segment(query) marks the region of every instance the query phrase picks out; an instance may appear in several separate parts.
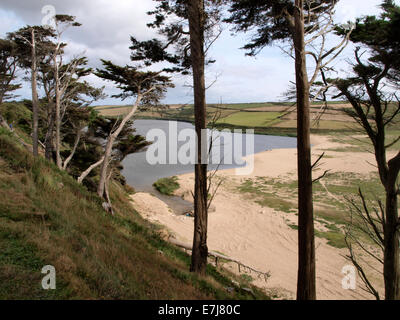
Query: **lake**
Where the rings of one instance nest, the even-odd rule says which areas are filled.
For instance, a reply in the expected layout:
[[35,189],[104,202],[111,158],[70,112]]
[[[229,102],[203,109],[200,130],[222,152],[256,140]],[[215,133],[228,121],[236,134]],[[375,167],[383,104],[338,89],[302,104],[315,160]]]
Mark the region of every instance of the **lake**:
[[[258,135],[254,135],[254,139],[245,134],[213,132],[208,131],[210,137],[212,137],[213,145],[211,152],[220,161],[214,159],[213,164],[209,165],[209,170],[214,170],[218,167],[219,170],[241,167],[246,165],[242,160],[238,161],[233,160],[229,161],[232,152],[244,156],[269,150],[287,148],[296,148],[297,143],[296,138],[278,136]],[[141,152],[132,154],[126,157],[122,163],[124,167],[122,173],[126,179],[128,184],[132,186],[138,191],[151,191],[153,183],[161,178],[192,172],[194,169],[192,164],[150,164],[146,157],[146,152],[151,152],[146,150]],[[172,122],[165,120],[135,120],[134,125],[137,134],[145,136],[153,129],[159,129],[165,133],[166,139],[165,147],[168,152],[170,145],[169,138],[174,138],[171,140],[176,146],[178,151],[185,145],[190,144],[190,139],[176,142],[175,132],[169,129],[177,127],[177,133],[189,132],[186,129],[194,130],[194,126],[190,123],[182,122]],[[253,144],[251,140],[254,140],[254,148],[250,148]],[[167,161],[171,155],[167,154]],[[155,138],[155,143],[160,142]]]

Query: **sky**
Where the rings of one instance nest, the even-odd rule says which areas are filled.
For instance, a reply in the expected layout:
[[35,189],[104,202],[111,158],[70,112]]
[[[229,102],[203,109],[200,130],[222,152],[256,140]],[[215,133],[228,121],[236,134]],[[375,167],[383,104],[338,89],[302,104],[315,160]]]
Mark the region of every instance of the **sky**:
[[[81,54],[89,58],[89,66],[95,68],[101,67],[100,59],[105,59],[121,65],[132,64],[129,57],[130,35],[134,36],[140,40],[148,40],[157,35],[145,25],[153,19],[145,13],[155,7],[156,1],[151,0],[32,0],[0,0],[0,37],[25,25],[39,25],[48,21],[48,17],[52,12],[47,9],[51,5],[57,14],[72,14],[83,26],[76,28],[70,28],[64,35],[63,41],[68,43],[68,53],[72,55]],[[283,94],[294,80],[294,61],[278,47],[274,46],[265,48],[255,57],[245,56],[245,51],[240,49],[250,37],[250,34],[233,34],[227,25],[222,34],[210,50],[210,56],[217,61],[205,71],[207,84],[215,83],[207,90],[207,103],[232,103],[278,101],[283,100]],[[378,7],[382,0],[340,0],[337,6],[335,18],[339,24],[364,15],[379,14]],[[163,102],[170,104],[193,103],[190,77],[174,76],[173,81],[176,87],[168,91]],[[126,100],[123,102],[110,96],[119,92],[113,84],[91,75],[87,79],[91,84],[99,87],[105,86],[106,99],[96,102],[96,104],[128,104],[133,101]],[[347,62],[351,54],[351,48],[347,48],[335,63],[339,71],[346,72]],[[29,83],[17,92],[23,98],[29,98],[30,94]]]

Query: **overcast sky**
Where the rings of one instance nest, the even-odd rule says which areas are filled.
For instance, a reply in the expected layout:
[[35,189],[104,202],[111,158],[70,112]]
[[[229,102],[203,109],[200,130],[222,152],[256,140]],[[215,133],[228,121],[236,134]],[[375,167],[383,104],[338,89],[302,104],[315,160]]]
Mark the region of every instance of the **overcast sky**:
[[[51,0],[1,0],[0,7],[0,37],[25,25],[40,25],[46,18],[46,12],[42,13],[43,6],[52,5],[58,14],[68,14],[76,16],[76,20],[83,25],[78,28],[72,28],[65,34],[64,41],[68,42],[69,52],[76,54],[82,53],[89,58],[90,67],[100,67],[100,58],[112,60],[115,64],[130,64],[129,56],[130,34],[141,40],[153,38],[154,33],[146,27],[146,23],[152,20],[145,13],[153,8],[156,1],[148,0]],[[237,35],[233,36],[227,27],[222,35],[214,45],[210,53],[212,57],[216,59],[216,63],[207,70],[207,81],[212,82],[218,75],[218,80],[207,92],[207,102],[212,103],[218,103],[221,99],[224,103],[277,101],[282,100],[282,94],[294,79],[294,65],[292,60],[283,54],[280,48],[274,47],[265,48],[256,58],[246,57],[243,50],[238,49],[243,46],[250,35]],[[359,16],[379,13],[378,6],[382,0],[340,0],[336,10],[336,16],[337,22],[345,22]],[[193,101],[190,89],[184,85],[190,83],[190,78],[174,77],[176,88],[169,90],[164,103],[189,103]],[[88,80],[93,84],[99,86],[106,85],[106,94],[111,95],[118,92],[111,83],[105,82],[92,75]],[[339,68],[345,68],[345,59],[352,53],[348,50],[341,58],[341,62],[335,62]],[[97,104],[121,104],[118,99],[107,98]],[[21,96],[29,98],[30,88],[26,86],[18,92]],[[130,103],[132,101],[126,101],[122,104]]]

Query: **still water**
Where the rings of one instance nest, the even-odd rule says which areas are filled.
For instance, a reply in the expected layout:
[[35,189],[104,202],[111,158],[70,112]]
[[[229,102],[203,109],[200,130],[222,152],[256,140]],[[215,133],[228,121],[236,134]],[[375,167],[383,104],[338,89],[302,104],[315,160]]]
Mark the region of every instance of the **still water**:
[[[208,166],[210,171],[216,168],[220,170],[245,166],[246,164],[240,158],[240,161],[230,160],[230,152],[242,155],[243,157],[252,153],[259,153],[267,150],[287,148],[296,148],[296,138],[276,136],[260,135],[255,135],[253,140],[245,134],[226,134],[218,132],[208,133],[212,137],[213,145],[211,152],[214,156],[213,164]],[[148,162],[146,156],[147,149],[144,151],[127,156],[123,162],[124,169],[122,172],[126,179],[128,184],[132,186],[138,191],[150,191],[154,182],[161,178],[187,173],[193,171],[193,164],[175,164],[157,164],[153,165]],[[159,129],[166,134],[166,148],[168,154],[169,152],[169,136],[177,134],[170,129],[175,127],[176,122],[172,123],[166,120],[136,120],[133,125],[136,129],[136,133],[145,136],[152,129]],[[182,130],[189,129],[194,130],[194,125],[184,122],[177,122],[177,129],[178,135]],[[178,141],[177,144],[177,153],[183,145],[187,145],[192,140],[188,139],[185,141]],[[240,145],[242,150],[229,151]],[[248,148],[254,139],[254,147]],[[219,156],[220,160],[215,161],[215,155]],[[167,161],[169,158],[167,154]]]

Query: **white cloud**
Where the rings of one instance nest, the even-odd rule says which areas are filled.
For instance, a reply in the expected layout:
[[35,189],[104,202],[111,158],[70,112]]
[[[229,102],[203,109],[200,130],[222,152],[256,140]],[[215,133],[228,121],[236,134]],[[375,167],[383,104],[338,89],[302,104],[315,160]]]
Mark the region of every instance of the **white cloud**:
[[[71,0],[67,1],[55,0],[2,0],[0,10],[0,34],[4,35],[7,31],[12,31],[26,24],[40,24],[43,18],[42,9],[44,5],[53,5],[56,9],[57,13],[74,15],[83,26],[76,28],[72,28],[66,32],[65,39],[69,44],[67,52],[72,55],[84,52],[89,59],[90,67],[100,67],[100,58],[108,59],[118,64],[126,64],[130,62],[129,56],[130,34],[140,39],[148,39],[154,36],[154,31],[147,28],[145,24],[153,19],[145,13],[155,7],[155,1],[149,0]],[[216,64],[208,69],[208,79],[210,83],[214,78],[215,74],[219,74],[218,81],[207,92],[208,100],[213,103],[219,101],[221,97],[226,102],[270,101],[279,99],[293,79],[294,68],[293,61],[287,57],[278,49],[273,47],[265,48],[256,59],[243,56],[245,51],[238,49],[244,45],[249,36],[240,35],[232,38],[227,30],[215,44],[211,51],[211,56],[217,60]],[[378,6],[382,0],[340,0],[336,10],[336,18],[338,22],[345,22],[359,16],[379,13]],[[191,102],[191,90],[182,86],[192,80],[175,76],[176,88],[169,91],[166,101],[172,103]],[[118,91],[111,85],[93,76],[89,78],[93,84],[106,85],[108,94],[114,94]],[[104,103],[121,103],[112,99],[107,99]],[[22,90],[24,96],[30,90]]]

